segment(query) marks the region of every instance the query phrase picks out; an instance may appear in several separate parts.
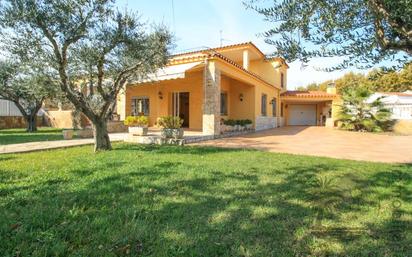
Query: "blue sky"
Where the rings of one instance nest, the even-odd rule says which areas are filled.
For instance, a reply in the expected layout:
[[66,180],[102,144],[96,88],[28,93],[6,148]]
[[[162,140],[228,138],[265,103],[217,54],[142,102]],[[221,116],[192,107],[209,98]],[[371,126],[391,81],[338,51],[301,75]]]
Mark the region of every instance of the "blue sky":
[[[263,32],[269,28],[271,24],[264,21],[262,16],[251,10],[247,10],[243,5],[241,0],[173,0],[174,12],[172,6],[172,0],[118,0],[117,5],[121,8],[126,7],[140,13],[144,21],[157,24],[162,23],[169,27],[174,32],[176,39],[176,51],[178,52],[203,47],[216,47],[220,45],[220,30],[224,39],[224,44],[233,44],[251,41],[257,45],[264,53],[270,53],[275,49],[271,46],[263,42],[263,38],[258,36],[259,33]],[[348,71],[337,71],[332,73],[317,71],[316,68],[335,61],[329,58],[324,58],[311,61],[308,67],[301,69],[301,63],[298,62],[290,63],[290,68],[288,72],[288,88],[292,89],[298,86],[306,85],[312,82],[320,82],[330,79],[338,78]]]

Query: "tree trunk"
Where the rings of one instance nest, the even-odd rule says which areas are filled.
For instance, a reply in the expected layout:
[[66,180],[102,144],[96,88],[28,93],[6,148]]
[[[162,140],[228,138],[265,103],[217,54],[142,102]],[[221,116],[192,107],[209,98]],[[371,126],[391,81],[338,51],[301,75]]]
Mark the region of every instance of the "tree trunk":
[[103,119],[99,120],[94,120],[93,123],[93,130],[95,145],[94,151],[96,152],[100,151],[111,150],[112,148],[107,129],[107,121]]
[[36,114],[32,115],[25,115],[26,123],[26,131],[30,133],[32,132],[36,132],[37,130],[37,125]]

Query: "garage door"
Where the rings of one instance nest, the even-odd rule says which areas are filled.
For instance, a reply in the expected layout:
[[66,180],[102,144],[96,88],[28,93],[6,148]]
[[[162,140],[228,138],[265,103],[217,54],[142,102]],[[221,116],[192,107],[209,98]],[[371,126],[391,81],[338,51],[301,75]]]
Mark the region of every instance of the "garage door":
[[289,105],[288,120],[288,125],[316,125],[316,105]]

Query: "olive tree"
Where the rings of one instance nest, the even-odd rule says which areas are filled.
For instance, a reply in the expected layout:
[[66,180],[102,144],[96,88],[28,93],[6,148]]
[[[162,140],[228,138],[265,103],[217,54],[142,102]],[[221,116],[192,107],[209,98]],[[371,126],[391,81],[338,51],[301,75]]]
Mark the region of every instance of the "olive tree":
[[299,60],[305,62],[314,57],[342,57],[342,61],[338,64],[328,68],[328,70],[342,69],[352,66],[359,68],[366,68],[381,63],[386,60],[395,61],[394,67],[400,67],[411,60],[412,52],[412,0],[291,0],[276,0],[272,1],[256,0],[243,1],[247,7],[255,10],[274,26],[263,34],[266,42],[276,47],[275,54],[283,56],[289,61]]
[[36,117],[43,104],[44,100],[56,97],[57,95],[56,81],[51,74],[49,74],[40,67],[31,66],[29,67],[21,63],[13,62],[9,60],[5,61],[0,61],[0,97],[13,102],[17,107],[25,119],[27,127],[27,132],[33,132],[37,131]]
[[[58,73],[61,90],[69,101],[90,120],[93,126],[95,143],[95,151],[112,149],[107,129],[107,123],[115,108],[117,95],[131,79],[140,78],[166,64],[169,47],[171,43],[171,36],[167,29],[160,27],[148,28],[146,24],[139,21],[139,17],[136,13],[116,10],[113,5],[113,1],[107,0],[6,0],[0,8],[0,22],[3,28],[3,32],[8,34],[3,40],[11,52],[18,52],[28,48],[33,49],[32,54],[44,61],[44,65],[51,67]],[[87,87],[93,90],[86,90]]]

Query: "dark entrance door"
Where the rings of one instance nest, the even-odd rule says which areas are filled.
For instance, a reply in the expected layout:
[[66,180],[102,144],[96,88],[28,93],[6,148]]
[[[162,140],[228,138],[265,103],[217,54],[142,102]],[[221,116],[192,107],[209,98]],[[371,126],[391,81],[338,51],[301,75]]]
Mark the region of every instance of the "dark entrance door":
[[172,94],[172,106],[173,116],[177,116],[183,119],[183,127],[188,128],[189,126],[189,108],[190,110],[189,103],[189,92],[176,92]]

